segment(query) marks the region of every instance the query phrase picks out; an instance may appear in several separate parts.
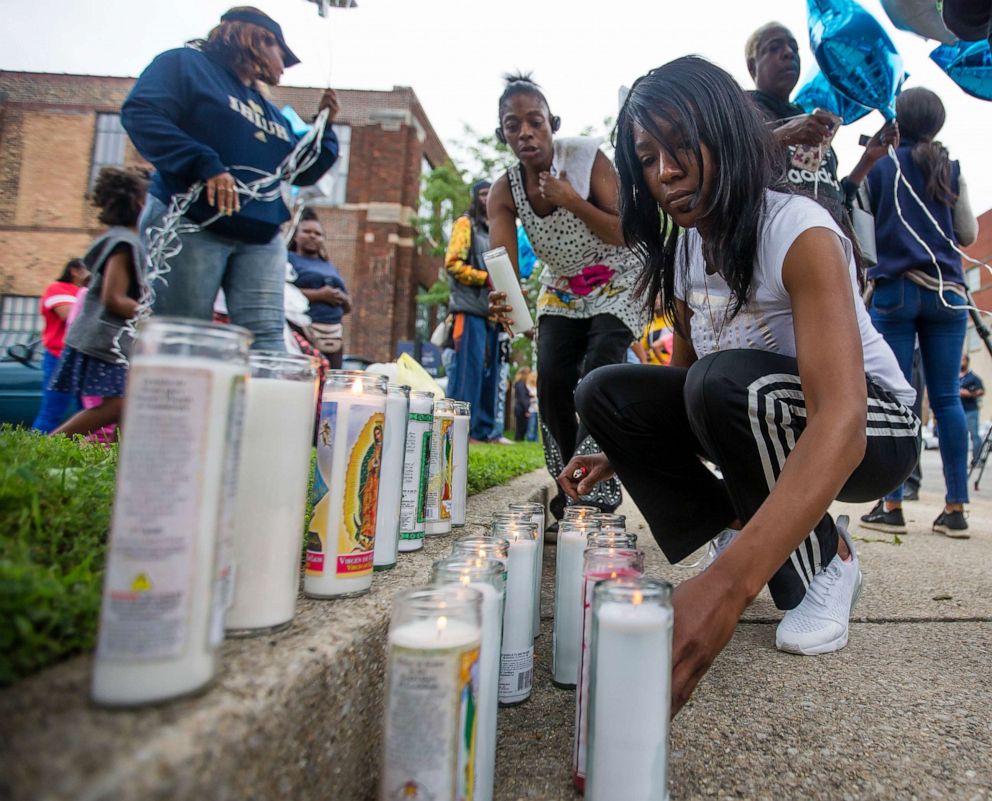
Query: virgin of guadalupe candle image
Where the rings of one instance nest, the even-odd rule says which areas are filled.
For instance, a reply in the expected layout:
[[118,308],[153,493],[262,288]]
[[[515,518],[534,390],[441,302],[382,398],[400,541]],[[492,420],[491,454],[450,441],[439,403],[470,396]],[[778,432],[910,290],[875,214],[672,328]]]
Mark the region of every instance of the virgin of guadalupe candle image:
[[588,774],[585,794],[589,801],[668,801],[669,732],[672,655],[673,612],[671,605],[671,585],[662,581],[642,578],[600,581],[595,587],[593,600],[589,697]]
[[100,626],[92,679],[92,699],[99,704],[116,706],[152,703],[192,693],[206,686],[217,672],[217,646],[222,642],[231,560],[221,543],[231,536],[251,334],[242,328],[155,316],[139,324],[131,361],[122,422],[127,435],[122,441],[101,608]]
[[290,624],[294,617],[300,577],[300,559],[317,390],[317,361],[311,357],[280,352],[255,350],[250,353],[251,378],[247,387],[245,417],[234,518],[234,598],[226,615],[225,626],[228,636],[247,636],[267,633]]
[[389,384],[386,404],[385,427],[382,455],[382,467],[376,521],[376,535],[373,561],[375,570],[385,570],[395,566],[398,552],[403,471],[405,454],[409,404],[409,387]]
[[430,799],[434,801],[471,801],[474,783],[480,657],[482,639],[481,592],[468,586],[448,585],[404,591],[395,597],[387,645],[387,669],[384,706],[383,756],[378,801],[394,801],[398,799]]
[[583,559],[589,536],[599,532],[599,525],[591,516],[581,520],[564,520],[560,521],[556,550],[553,641],[553,656],[552,679],[554,684],[563,688],[574,688],[577,683],[582,633]]
[[324,598],[352,596],[369,591],[372,580],[376,523],[384,432],[387,378],[362,372],[330,371],[326,376],[317,435],[317,462],[314,483],[315,503],[307,539],[304,590],[309,597]]
[[584,556],[583,579],[584,583],[583,602],[583,625],[576,699],[576,718],[573,760],[573,783],[580,792],[584,790],[586,774],[587,756],[589,669],[589,648],[591,636],[593,590],[599,581],[610,579],[639,577],[643,574],[644,556],[642,551],[611,548],[593,548],[586,550]]
[[434,420],[431,438],[430,473],[428,487],[425,532],[429,536],[451,532],[451,522],[453,467],[452,460],[454,448],[454,401],[443,398],[435,401],[433,410]]
[[403,469],[398,552],[409,552],[422,549],[425,535],[427,495],[430,473],[430,447],[433,425],[433,394],[421,391],[411,391],[409,399],[409,411]]

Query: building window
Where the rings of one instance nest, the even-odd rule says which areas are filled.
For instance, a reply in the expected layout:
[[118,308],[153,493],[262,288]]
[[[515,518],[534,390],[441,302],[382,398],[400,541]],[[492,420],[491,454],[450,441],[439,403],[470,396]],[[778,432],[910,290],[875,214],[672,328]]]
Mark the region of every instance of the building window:
[[343,125],[333,124],[333,129],[338,139],[339,149],[338,157],[333,165],[313,187],[303,187],[300,194],[306,201],[308,205],[320,207],[331,207],[340,206],[346,204],[352,129],[350,125]]
[[[431,324],[432,320],[432,306],[425,303],[416,303],[414,340],[417,342],[425,342],[429,340],[432,332]],[[418,284],[416,294],[424,294],[428,292],[428,287]]]
[[969,325],[967,331],[967,352],[973,352],[979,350],[982,346],[982,341],[980,336],[972,323],[969,320]]
[[38,333],[42,330],[43,322],[39,309],[40,296],[31,296],[4,295],[0,300],[0,331],[7,332],[15,332]]
[[123,166],[124,158],[127,135],[120,121],[120,114],[112,113],[98,113],[97,116],[89,187],[91,191],[100,171],[105,166]]

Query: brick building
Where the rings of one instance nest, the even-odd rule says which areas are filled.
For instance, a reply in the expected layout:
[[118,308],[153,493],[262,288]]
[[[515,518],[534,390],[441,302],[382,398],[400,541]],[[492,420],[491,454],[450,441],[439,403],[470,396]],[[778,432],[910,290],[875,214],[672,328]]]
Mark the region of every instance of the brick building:
[[[992,357],[975,328],[973,320],[969,318],[966,348],[971,360],[971,367],[985,383],[987,395],[981,407],[981,419],[992,419]],[[977,308],[992,312],[992,276],[989,269],[965,262],[965,274]],[[992,208],[978,216],[979,232],[976,242],[962,250],[972,258],[985,264],[992,263]],[[992,328],[992,317],[985,315],[983,319],[985,326]]]
[[[119,123],[119,109],[135,79],[131,78],[0,71],[0,330],[35,329],[40,325],[36,299],[69,258],[80,255],[99,229],[95,210],[88,204],[87,191],[100,166],[142,163]],[[392,358],[400,339],[425,338],[433,321],[417,311],[414,296],[437,280],[439,262],[418,247],[412,221],[420,209],[421,174],[448,159],[444,148],[411,87],[395,87],[390,91],[339,90],[340,111],[335,123],[342,148],[328,195],[310,201],[324,224],[330,256],[342,273],[354,300],[354,311],[345,320],[345,351],[377,360]],[[304,120],[314,116],[322,89],[277,86],[273,91],[276,105],[290,104]]]

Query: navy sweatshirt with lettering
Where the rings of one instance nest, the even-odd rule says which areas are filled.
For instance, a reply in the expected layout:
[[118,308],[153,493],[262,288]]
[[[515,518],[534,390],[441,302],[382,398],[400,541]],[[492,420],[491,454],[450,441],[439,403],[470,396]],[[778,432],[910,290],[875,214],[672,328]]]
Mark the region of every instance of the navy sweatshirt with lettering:
[[[272,174],[299,141],[276,106],[252,86],[246,86],[227,65],[194,48],[186,47],[163,52],[140,75],[122,107],[122,123],[139,153],[157,169],[149,191],[166,204],[173,195],[186,192],[192,184],[227,171],[246,183],[257,179],[260,171]],[[212,222],[209,231],[243,242],[262,243],[270,241],[290,215],[278,192],[278,181],[262,189],[275,195],[271,200],[241,198],[241,212]],[[314,184],[338,158],[338,141],[329,124],[325,131],[318,160],[294,181],[299,185]],[[217,210],[207,205],[205,190],[186,215],[200,223],[214,216]]]

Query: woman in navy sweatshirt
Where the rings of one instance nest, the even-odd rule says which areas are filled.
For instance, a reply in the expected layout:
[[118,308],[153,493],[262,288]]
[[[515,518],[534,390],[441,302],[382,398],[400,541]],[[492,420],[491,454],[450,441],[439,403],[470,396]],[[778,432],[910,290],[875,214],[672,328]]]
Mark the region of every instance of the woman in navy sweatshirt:
[[[972,244],[977,236],[977,222],[970,208],[965,181],[959,165],[935,138],[944,124],[945,110],[937,94],[916,86],[900,93],[895,106],[901,141],[896,153],[899,168],[927,209],[921,207],[901,182],[896,190],[896,164],[888,157],[878,161],[866,178],[875,216],[878,263],[868,274],[875,283],[870,310],[872,321],[894,352],[908,381],[911,375],[915,339],[919,341],[930,406],[936,418],[946,491],[944,509],[934,522],[933,531],[955,538],[968,537],[964,506],[968,501],[966,424],[960,398],[958,370],[966,334],[968,297],[961,259],[955,246]],[[906,532],[901,485],[861,519],[863,527],[895,533]]]
[[[283,335],[286,250],[279,228],[291,216],[278,191],[278,180],[262,189],[273,197],[248,199],[236,192],[237,180],[247,183],[276,170],[299,141],[276,106],[267,99],[264,85],[276,86],[284,68],[300,62],[285,43],[280,26],[260,10],[245,6],[230,9],[205,39],[158,55],[141,75],[122,107],[122,122],[139,152],[157,168],[139,226],[147,246],[150,227],[161,226],[171,198],[201,181],[205,189],[186,213],[187,221],[203,223],[221,215],[205,228],[181,235],[181,250],[171,258],[165,282],[156,282],[154,312],[210,320],[217,290],[224,288],[232,322],[252,330],[256,349],[285,350]],[[330,111],[317,162],[295,179],[300,186],[315,183],[337,159],[338,143],[330,125],[338,109],[336,94],[329,88],[320,100],[320,107]]]

